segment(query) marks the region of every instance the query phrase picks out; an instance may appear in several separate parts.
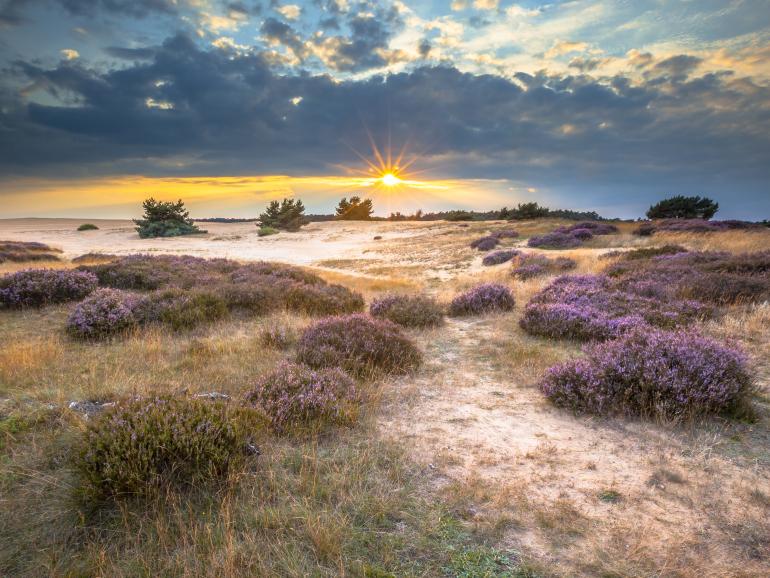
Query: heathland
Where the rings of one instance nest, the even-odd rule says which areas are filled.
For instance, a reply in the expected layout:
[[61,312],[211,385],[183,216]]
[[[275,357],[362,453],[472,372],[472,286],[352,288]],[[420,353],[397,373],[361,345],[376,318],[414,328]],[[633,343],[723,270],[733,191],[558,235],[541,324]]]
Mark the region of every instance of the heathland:
[[[0,575],[17,576],[760,576],[770,571],[770,229],[680,225],[637,234],[639,224],[542,219],[514,222],[313,222],[296,231],[260,237],[254,223],[206,223],[206,235],[139,239],[130,221],[27,219],[0,221],[0,275]],[[85,221],[99,228],[77,231]]]

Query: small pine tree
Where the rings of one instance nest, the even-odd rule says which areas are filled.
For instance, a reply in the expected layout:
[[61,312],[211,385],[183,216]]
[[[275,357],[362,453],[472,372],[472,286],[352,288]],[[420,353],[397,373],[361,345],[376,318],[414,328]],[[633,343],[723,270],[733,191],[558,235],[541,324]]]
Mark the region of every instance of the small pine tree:
[[189,213],[186,209],[181,199],[176,202],[157,201],[151,197],[143,202],[144,215],[142,219],[134,220],[140,238],[167,237],[204,233],[206,232],[195,226],[193,220],[189,218]]
[[263,213],[259,217],[259,226],[263,228],[270,228],[289,231],[297,231],[308,222],[304,215],[305,208],[301,200],[297,200],[285,198],[280,203],[277,201],[271,201]]
[[370,198],[362,200],[357,196],[352,196],[349,201],[345,198],[341,199],[336,210],[336,218],[340,220],[370,220],[373,212],[373,204]]
[[712,218],[718,210],[719,205],[711,199],[704,197],[697,196],[687,197],[680,195],[662,200],[650,207],[646,214],[649,219],[702,219],[707,220]]

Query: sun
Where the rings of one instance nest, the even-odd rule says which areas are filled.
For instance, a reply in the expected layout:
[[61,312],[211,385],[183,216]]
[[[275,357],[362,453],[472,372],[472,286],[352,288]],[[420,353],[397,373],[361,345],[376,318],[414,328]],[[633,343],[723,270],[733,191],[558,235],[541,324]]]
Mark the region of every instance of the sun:
[[380,180],[382,184],[388,187],[393,187],[403,183],[402,179],[401,179],[396,175],[392,172],[387,172],[381,175]]

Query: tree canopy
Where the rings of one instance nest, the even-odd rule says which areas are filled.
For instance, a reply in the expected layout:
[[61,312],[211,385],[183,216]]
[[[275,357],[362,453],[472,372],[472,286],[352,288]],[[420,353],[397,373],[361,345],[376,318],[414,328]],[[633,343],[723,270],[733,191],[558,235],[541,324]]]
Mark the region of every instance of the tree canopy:
[[703,219],[707,220],[713,217],[718,210],[719,205],[711,199],[704,197],[696,196],[686,197],[681,195],[677,195],[660,201],[650,207],[646,214],[649,219]]
[[370,220],[373,212],[373,204],[370,198],[362,200],[359,196],[352,196],[349,201],[345,198],[341,199],[336,210],[336,218],[342,220]]
[[195,226],[181,199],[176,202],[168,201],[157,201],[152,197],[145,200],[142,205],[144,212],[143,219],[134,220],[138,234],[141,238],[168,237],[202,233],[206,232]]
[[309,222],[304,215],[305,208],[301,200],[297,200],[285,198],[281,201],[271,201],[263,213],[259,217],[259,226],[288,231],[298,231],[301,227]]

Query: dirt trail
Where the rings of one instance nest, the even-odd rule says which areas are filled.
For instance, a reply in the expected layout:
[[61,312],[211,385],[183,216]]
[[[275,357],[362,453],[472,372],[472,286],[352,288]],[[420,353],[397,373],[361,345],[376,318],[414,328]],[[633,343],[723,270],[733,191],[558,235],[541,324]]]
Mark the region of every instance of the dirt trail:
[[[729,506],[720,497],[719,488],[757,484],[770,491],[766,481],[739,469],[712,450],[717,438],[702,434],[696,441],[678,431],[639,421],[599,420],[562,411],[547,404],[533,383],[522,383],[490,353],[488,343],[500,341],[501,318],[489,317],[470,320],[449,320],[445,327],[422,337],[427,366],[418,375],[394,381],[386,386],[386,410],[381,422],[382,432],[400,440],[435,483],[437,490],[451,492],[467,510],[470,521],[478,527],[503,526],[502,541],[571,572],[581,565],[589,575],[597,569],[587,562],[615,548],[633,553],[624,564],[687,565],[693,539],[719,559],[720,540],[705,538],[716,513],[728,515]],[[715,469],[721,473],[718,481],[708,473]],[[701,549],[702,564],[711,557]]]

